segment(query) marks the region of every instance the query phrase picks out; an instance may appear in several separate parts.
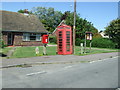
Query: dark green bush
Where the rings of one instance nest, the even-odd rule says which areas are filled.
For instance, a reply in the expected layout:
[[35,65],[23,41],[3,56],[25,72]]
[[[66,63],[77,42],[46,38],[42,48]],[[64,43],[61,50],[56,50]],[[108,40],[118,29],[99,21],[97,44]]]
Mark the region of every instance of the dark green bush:
[[94,38],[92,41],[92,47],[107,48],[115,48],[115,43],[114,43],[110,40],[106,38]]
[[80,43],[84,43],[84,40],[79,39],[81,38],[76,38],[75,44],[76,46],[80,46]]
[[57,38],[54,36],[49,36],[49,42],[51,43],[55,43],[56,45],[57,41]]
[[[78,38],[76,38],[76,43],[75,41],[76,46],[80,46],[80,43],[83,43],[84,45],[85,41],[83,38],[82,40]],[[86,46],[89,46],[90,41],[88,40],[86,40]]]
[[0,40],[0,48],[3,48],[7,46],[8,45],[5,45],[3,40]]
[[[94,38],[92,41],[92,47],[105,48],[115,48],[115,42],[114,44],[111,40],[104,38]],[[85,40],[82,40],[78,38],[76,38],[76,45],[79,46],[80,46],[80,43],[84,43]],[[90,44],[90,40],[86,40],[86,45],[88,48]]]

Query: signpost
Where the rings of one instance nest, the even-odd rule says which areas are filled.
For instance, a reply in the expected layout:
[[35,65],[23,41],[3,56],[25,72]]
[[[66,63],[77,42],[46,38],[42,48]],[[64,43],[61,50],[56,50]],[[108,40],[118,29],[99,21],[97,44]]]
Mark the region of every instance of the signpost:
[[85,32],[85,41],[84,52],[86,55],[86,40],[90,40],[90,53],[91,51],[92,39],[92,32]]

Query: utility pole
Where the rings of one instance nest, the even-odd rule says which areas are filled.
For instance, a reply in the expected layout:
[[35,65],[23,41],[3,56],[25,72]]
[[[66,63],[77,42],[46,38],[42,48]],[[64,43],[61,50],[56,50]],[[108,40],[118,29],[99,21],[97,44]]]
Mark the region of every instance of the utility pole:
[[76,0],[74,0],[74,19],[73,32],[73,54],[75,54],[75,30],[76,18]]
[[84,54],[86,54],[86,31],[85,33],[85,37],[84,48]]

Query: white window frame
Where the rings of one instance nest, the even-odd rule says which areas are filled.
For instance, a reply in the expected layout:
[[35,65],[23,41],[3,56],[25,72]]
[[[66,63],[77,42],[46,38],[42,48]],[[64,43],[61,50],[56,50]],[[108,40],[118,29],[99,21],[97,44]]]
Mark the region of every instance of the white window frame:
[[34,40],[30,40],[31,33],[23,33],[23,37],[22,40],[25,41],[41,41],[41,34],[39,33],[34,33],[37,34],[32,36],[36,36],[36,39]]
[[23,41],[30,41],[30,33],[23,33]]

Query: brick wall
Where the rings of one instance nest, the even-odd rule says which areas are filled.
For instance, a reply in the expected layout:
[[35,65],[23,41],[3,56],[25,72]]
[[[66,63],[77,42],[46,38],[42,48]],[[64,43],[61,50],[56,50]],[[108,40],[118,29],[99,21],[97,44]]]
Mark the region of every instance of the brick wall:
[[3,32],[2,34],[2,38],[4,42],[4,44],[8,45],[7,44],[7,33]]
[[14,45],[17,46],[41,46],[43,44],[39,41],[24,41],[22,40],[23,36],[23,33],[14,33]]
[[[42,43],[39,41],[24,41],[22,40],[23,34],[24,33],[14,32],[12,33],[13,37],[13,45],[16,46],[42,46]],[[5,43],[6,45],[7,43],[7,32],[3,32],[3,39]]]

